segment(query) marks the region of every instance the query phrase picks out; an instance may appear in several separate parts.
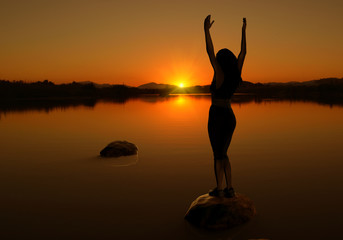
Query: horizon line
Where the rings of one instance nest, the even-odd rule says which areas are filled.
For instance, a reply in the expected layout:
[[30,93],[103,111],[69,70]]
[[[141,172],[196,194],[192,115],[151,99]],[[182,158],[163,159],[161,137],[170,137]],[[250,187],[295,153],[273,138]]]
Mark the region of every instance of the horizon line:
[[[43,82],[47,81],[52,83],[55,85],[69,84],[76,83],[89,83],[101,85],[119,85],[131,87],[138,87],[144,85],[153,83],[159,85],[166,85],[178,87],[178,85],[165,83],[160,83],[154,82],[154,81],[141,84],[137,86],[128,85],[123,82],[122,84],[118,83],[99,83],[91,81],[86,80],[84,81],[75,81],[60,83],[55,83],[55,82],[48,79],[34,81],[26,80],[16,80],[0,79],[0,81],[18,82],[31,83],[36,83]],[[255,82],[247,81],[243,80],[243,82],[247,82],[255,84],[275,84],[296,83],[302,83],[306,82],[322,80],[329,79],[339,79],[337,80],[343,79],[343,77],[339,78],[340,77],[325,77],[323,78],[300,81],[296,81],[278,82],[272,81],[274,82]],[[210,82],[209,84],[201,85],[197,85],[185,86],[184,88],[199,86],[207,86],[212,84]]]

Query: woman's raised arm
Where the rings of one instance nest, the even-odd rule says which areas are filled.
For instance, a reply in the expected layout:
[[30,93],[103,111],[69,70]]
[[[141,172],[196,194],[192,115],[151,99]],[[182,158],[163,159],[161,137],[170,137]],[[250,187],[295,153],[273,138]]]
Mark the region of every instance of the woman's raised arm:
[[211,15],[209,15],[205,18],[204,25],[205,36],[206,44],[206,50],[208,54],[210,61],[214,69],[215,69],[215,65],[214,67],[216,61],[215,56],[214,49],[211,37],[209,30],[214,22],[213,20],[211,23]]
[[216,59],[216,55],[214,53],[214,49],[210,32],[210,29],[214,21],[211,22],[211,15],[209,15],[205,18],[204,25],[205,35],[206,45],[206,49],[209,59],[210,57],[211,64],[215,72],[218,70],[218,64]]
[[216,87],[218,88],[222,83],[224,79],[224,76],[222,71],[217,61],[215,56],[214,49],[211,37],[209,30],[214,22],[213,20],[211,23],[211,15],[208,15],[205,19],[204,23],[204,27],[206,44],[206,48],[210,61],[215,73],[216,77]]
[[241,47],[241,52],[239,53],[238,60],[238,68],[241,73],[242,69],[246,53],[246,18],[243,18],[242,34]]

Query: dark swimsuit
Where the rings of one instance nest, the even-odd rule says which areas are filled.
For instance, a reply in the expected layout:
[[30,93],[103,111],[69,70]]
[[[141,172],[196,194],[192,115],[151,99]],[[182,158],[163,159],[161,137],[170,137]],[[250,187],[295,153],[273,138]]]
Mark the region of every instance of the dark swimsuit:
[[[217,89],[216,87],[215,78],[214,78],[211,85],[212,104],[209,111],[208,128],[208,132],[215,160],[224,159],[228,159],[227,151],[231,141],[232,136],[236,126],[236,119],[230,104],[230,100],[237,87],[241,80],[237,82],[237,86],[232,85],[234,84],[229,85],[230,79],[225,79],[222,85]],[[215,100],[227,101],[226,106],[219,106],[214,104]]]

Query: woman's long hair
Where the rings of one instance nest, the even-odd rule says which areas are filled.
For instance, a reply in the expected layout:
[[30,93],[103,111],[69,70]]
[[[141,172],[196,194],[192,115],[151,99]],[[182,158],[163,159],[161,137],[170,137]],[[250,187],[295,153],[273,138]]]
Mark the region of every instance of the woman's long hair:
[[219,50],[216,55],[216,59],[224,73],[224,84],[226,85],[227,91],[234,93],[234,92],[242,80],[241,75],[239,71],[237,62],[238,62],[237,58],[236,57],[229,49],[224,48],[224,49]]

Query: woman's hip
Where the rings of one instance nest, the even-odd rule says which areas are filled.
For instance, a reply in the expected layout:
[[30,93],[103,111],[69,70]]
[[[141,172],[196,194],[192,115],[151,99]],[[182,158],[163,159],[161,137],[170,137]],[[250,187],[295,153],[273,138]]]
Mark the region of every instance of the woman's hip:
[[236,125],[236,118],[234,113],[231,107],[225,107],[225,108],[212,105],[210,108],[209,112],[209,116],[208,123],[210,125],[223,126],[227,127],[231,126],[231,128],[234,128]]

